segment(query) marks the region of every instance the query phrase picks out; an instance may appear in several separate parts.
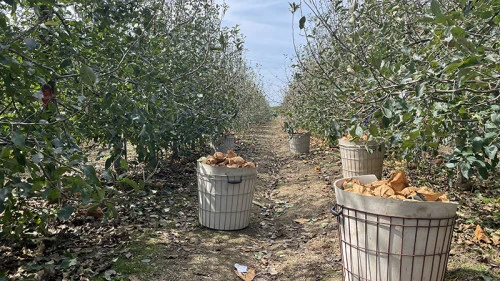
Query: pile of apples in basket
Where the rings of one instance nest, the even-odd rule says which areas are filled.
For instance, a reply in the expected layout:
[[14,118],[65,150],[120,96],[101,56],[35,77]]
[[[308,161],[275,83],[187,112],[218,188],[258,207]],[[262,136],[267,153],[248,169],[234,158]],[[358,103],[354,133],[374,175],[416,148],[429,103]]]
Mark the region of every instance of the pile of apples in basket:
[[390,198],[409,201],[424,201],[445,202],[449,202],[444,192],[435,192],[431,189],[424,186],[420,187],[410,186],[407,177],[403,171],[398,171],[391,174],[390,180],[380,180],[364,185],[360,184],[359,180],[350,178],[346,179],[343,184],[343,189],[350,192],[370,196],[376,196],[386,198]]
[[252,162],[248,162],[246,161],[231,150],[227,150],[227,153],[220,152],[216,152],[212,155],[208,155],[205,157],[201,157],[198,161],[204,164],[207,164],[213,166],[225,167],[232,168],[256,168],[256,163]]

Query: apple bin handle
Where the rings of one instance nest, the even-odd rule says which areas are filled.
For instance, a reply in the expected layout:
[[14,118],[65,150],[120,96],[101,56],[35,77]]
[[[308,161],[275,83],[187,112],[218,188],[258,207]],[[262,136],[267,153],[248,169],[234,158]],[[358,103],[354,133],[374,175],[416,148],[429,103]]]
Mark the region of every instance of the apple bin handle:
[[[342,213],[342,209],[343,209],[341,205],[337,205],[335,202],[335,204],[330,210],[333,215],[337,217],[339,217]],[[338,211],[336,210],[339,209]]]
[[237,179],[231,180],[228,175],[227,182],[229,184],[238,184],[242,182],[242,177],[241,175],[239,179]]

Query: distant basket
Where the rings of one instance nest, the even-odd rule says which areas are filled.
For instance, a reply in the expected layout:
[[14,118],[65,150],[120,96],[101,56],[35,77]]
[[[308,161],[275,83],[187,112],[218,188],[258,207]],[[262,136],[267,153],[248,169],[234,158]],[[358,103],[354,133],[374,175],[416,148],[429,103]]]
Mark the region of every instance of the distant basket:
[[304,133],[295,133],[290,136],[289,135],[289,140],[290,152],[294,154],[298,154],[309,153],[310,147],[310,138],[311,134],[308,132]]
[[[353,142],[343,139],[338,139],[342,165],[342,173],[344,178],[346,178],[363,175],[373,174],[379,178],[382,178],[383,163],[385,148],[384,146],[371,142],[366,143],[362,142]],[[372,153],[366,150],[368,149],[372,150]]]
[[234,150],[235,144],[235,136],[233,135],[225,135],[218,140],[215,148],[216,152],[222,152],[226,153],[228,149],[229,150]]
[[199,206],[199,220],[200,224],[209,228],[221,230],[236,230],[246,228],[249,224],[257,172],[256,168],[232,168],[213,166],[198,162],[197,172],[198,184]]
[[[419,202],[407,201],[363,195],[342,190],[344,179],[339,179],[334,184],[337,205],[331,212],[337,216],[343,269],[343,281],[444,281],[458,204],[439,202]],[[373,175],[356,177],[363,184],[370,183],[378,179]]]

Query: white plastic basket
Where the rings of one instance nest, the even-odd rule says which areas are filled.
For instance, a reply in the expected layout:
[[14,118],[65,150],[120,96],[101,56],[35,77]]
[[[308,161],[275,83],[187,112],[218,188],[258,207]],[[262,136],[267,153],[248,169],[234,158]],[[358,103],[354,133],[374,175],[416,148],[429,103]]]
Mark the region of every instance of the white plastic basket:
[[[341,179],[334,182],[337,205],[332,211],[338,218],[344,281],[440,281],[444,280],[458,204],[439,202],[415,202],[361,195],[343,190],[342,186],[345,179]],[[378,180],[373,174],[356,177],[363,185]]]
[[[379,145],[375,143],[352,142],[344,139],[338,139],[341,157],[343,178],[347,178],[356,176],[373,174],[379,178],[382,178],[383,163],[385,148],[383,145]],[[371,153],[366,149],[367,147],[374,152]]]
[[246,228],[249,224],[252,204],[257,174],[256,168],[232,168],[213,166],[198,162],[197,172],[198,184],[199,206],[199,220],[200,224],[209,228],[221,230],[236,230]]

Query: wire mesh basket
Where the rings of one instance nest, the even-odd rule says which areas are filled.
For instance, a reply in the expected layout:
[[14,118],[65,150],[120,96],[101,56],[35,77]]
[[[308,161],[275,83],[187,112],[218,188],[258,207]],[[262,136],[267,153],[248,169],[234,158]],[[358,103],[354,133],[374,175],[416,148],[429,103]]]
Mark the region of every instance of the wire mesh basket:
[[[457,204],[438,202],[411,202],[356,194],[342,190],[343,179],[335,182],[335,191],[337,199],[336,206],[332,209],[332,213],[337,216],[343,268],[343,281],[442,281],[446,271],[456,214]],[[373,182],[376,177],[372,175],[356,177],[363,184]]]
[[310,140],[311,134],[308,132],[304,133],[295,133],[290,136],[289,135],[289,140],[290,152],[294,154],[298,154],[309,153],[310,149]]
[[199,220],[200,224],[206,227],[219,230],[236,230],[246,228],[250,222],[250,217],[257,173],[256,168],[238,168],[214,167],[206,164],[198,163],[197,171],[199,210]]
[[373,174],[379,178],[382,176],[384,153],[385,155],[385,146],[370,142],[366,144],[362,142],[353,142],[343,139],[339,139],[339,146],[341,157],[343,178],[372,174]]

